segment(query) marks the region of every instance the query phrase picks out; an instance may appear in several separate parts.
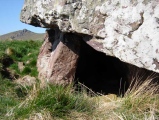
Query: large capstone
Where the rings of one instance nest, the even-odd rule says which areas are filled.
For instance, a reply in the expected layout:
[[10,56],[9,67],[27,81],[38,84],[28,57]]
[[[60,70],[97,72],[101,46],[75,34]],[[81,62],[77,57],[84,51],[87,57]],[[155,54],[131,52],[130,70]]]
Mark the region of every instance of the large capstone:
[[157,72],[159,72],[159,10],[159,0],[97,0],[44,0],[46,1],[38,0],[25,0],[25,3],[21,12],[21,21],[31,25],[43,27],[48,28],[53,28],[57,27],[63,32],[73,32],[90,35],[92,36],[94,41],[97,46],[98,50],[108,55],[116,57],[123,61],[134,65],[140,67]]

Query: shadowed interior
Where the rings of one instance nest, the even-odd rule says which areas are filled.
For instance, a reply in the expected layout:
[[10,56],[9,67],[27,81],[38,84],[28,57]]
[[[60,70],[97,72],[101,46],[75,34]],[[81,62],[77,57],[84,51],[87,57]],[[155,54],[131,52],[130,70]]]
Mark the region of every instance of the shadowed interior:
[[120,95],[124,93],[128,87],[127,78],[128,72],[128,68],[126,64],[122,62],[118,59],[114,57],[108,56],[105,54],[101,52],[99,52],[95,50],[84,42],[84,41],[81,42],[81,46],[78,64],[77,66],[75,78],[76,82],[79,82],[83,84],[97,93],[98,92],[104,94],[115,94]]

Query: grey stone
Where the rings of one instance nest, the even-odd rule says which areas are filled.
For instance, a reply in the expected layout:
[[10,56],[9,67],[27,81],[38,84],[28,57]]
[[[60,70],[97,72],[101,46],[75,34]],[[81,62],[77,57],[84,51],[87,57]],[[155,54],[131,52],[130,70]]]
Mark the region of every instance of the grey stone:
[[48,28],[59,28],[63,32],[70,32],[90,35],[93,38],[87,41],[90,45],[99,51],[106,53],[108,55],[116,57],[123,61],[152,71],[159,72],[159,25],[158,19],[159,19],[159,0],[132,0],[134,1],[126,0],[90,0],[47,0],[43,1],[39,0],[25,0],[25,3],[21,12],[21,20],[22,22],[36,26]]

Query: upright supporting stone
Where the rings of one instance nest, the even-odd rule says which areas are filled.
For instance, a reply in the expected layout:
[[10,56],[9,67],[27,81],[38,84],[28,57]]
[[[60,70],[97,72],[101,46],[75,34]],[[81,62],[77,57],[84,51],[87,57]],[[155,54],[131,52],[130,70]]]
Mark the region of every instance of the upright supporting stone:
[[80,37],[77,36],[70,33],[66,33],[66,34],[63,33],[57,29],[53,29],[55,30],[48,30],[46,34],[45,40],[40,50],[39,57],[38,55],[37,65],[39,73],[39,77],[41,80],[53,83],[61,84],[70,83],[74,78],[75,73],[78,59],[79,55],[80,47]]

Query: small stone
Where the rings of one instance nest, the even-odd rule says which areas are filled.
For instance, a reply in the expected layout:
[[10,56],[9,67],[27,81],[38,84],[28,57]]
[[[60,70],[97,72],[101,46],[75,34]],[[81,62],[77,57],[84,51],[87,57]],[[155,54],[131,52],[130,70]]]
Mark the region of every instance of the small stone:
[[7,48],[5,52],[8,56],[9,54],[9,56],[14,54],[14,50],[11,48]]
[[28,53],[27,56],[30,56],[31,54],[32,53]]
[[30,60],[29,59],[26,63],[26,64],[30,64]]
[[17,80],[15,82],[23,86],[33,86],[31,85],[36,84],[36,78],[28,75],[24,76],[24,77]]
[[18,62],[18,68],[21,73],[23,71],[25,67],[23,62]]

